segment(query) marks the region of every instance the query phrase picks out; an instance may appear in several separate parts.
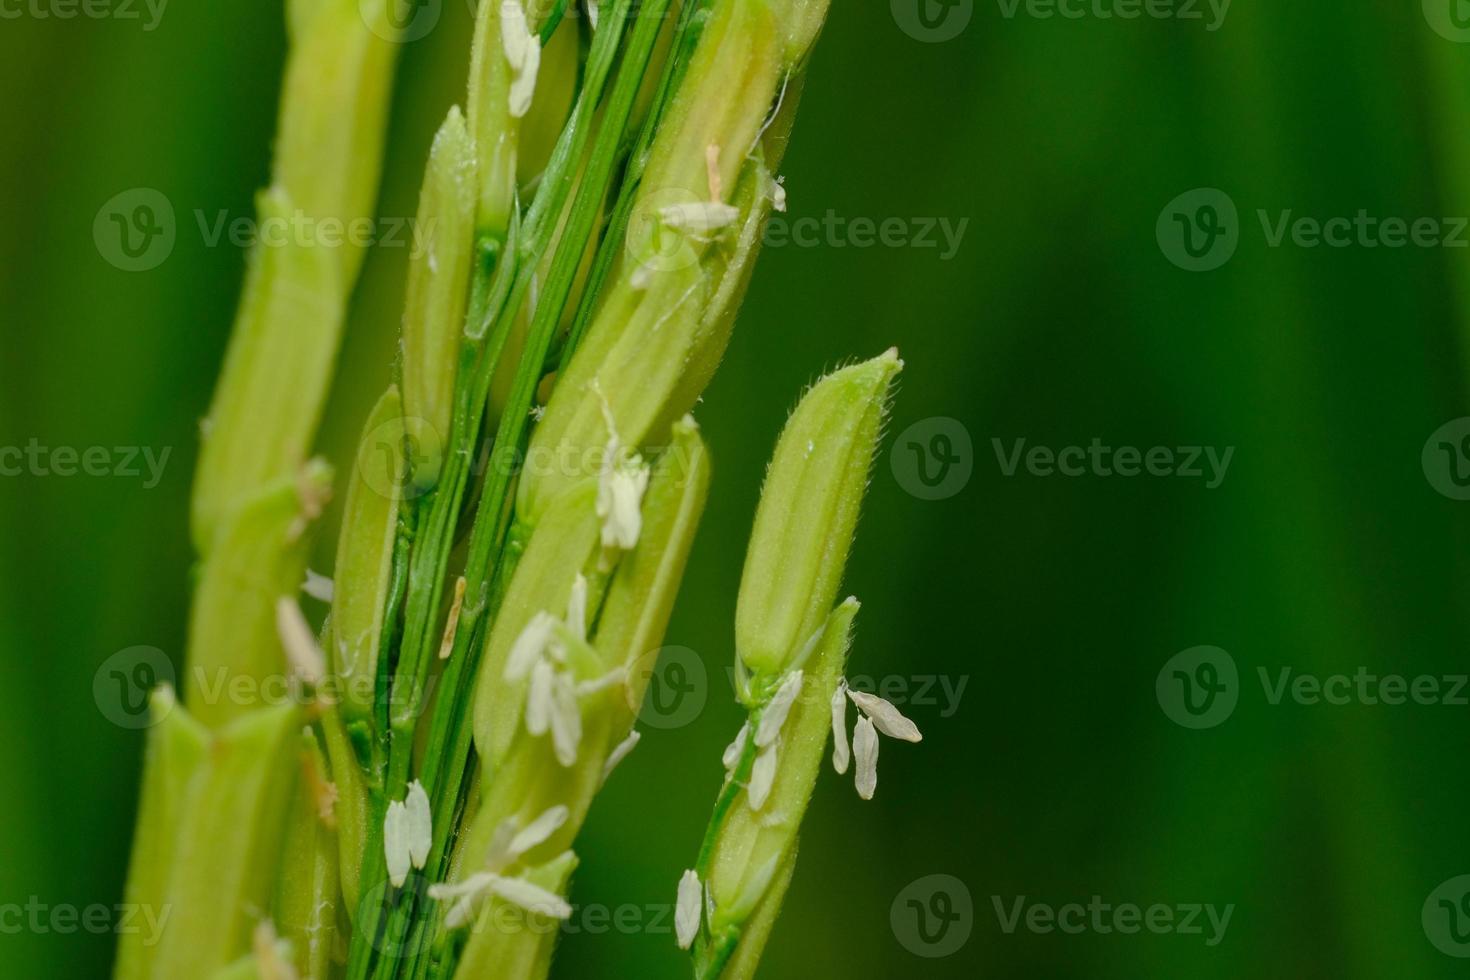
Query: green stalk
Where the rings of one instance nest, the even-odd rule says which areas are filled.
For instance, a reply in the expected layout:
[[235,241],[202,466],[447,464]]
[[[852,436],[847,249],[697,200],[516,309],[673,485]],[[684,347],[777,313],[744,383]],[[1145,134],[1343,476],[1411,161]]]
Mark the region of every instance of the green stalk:
[[327,978],[337,936],[338,903],[342,890],[340,879],[336,802],[330,794],[327,764],[316,735],[308,728],[299,739],[302,778],[297,781],[288,817],[272,913],[282,938],[288,942],[297,971],[305,978]]
[[226,965],[248,949],[251,931],[261,910],[268,909],[280,860],[290,792],[295,776],[295,735],[301,728],[301,710],[290,704],[251,711],[211,736],[204,762],[190,780],[166,893],[166,906],[172,913],[154,961],[154,976],[165,978],[200,977]]
[[[682,157],[665,149],[662,165],[654,171],[667,181],[680,163],[684,174],[706,175],[710,120],[725,120],[723,166],[739,172],[736,209],[740,215],[733,249],[703,248],[709,258],[683,278],[701,284],[701,301],[690,305],[667,303],[675,287],[663,285],[634,319],[641,329],[658,330],[663,319],[660,308],[679,310],[682,320],[688,320],[686,353],[670,358],[667,363],[676,367],[690,359],[689,373],[698,383],[685,383],[676,372],[669,376],[669,384],[651,386],[653,403],[640,416],[652,421],[671,411],[666,399],[688,397],[691,404],[714,369],[757,250],[760,230],[769,211],[771,181],[758,149],[743,153],[742,146],[758,140],[777,119],[781,137],[790,118],[789,108],[761,125],[771,103],[782,104],[779,91],[785,82],[779,68],[785,56],[784,37],[767,6],[728,4],[706,50],[704,69],[687,90],[680,83],[685,79],[696,40],[703,39],[709,8],[692,5],[685,9],[675,41],[675,51],[684,53],[668,63],[658,82],[653,110],[635,145],[634,158],[625,172],[618,211],[599,251],[592,282],[596,284],[624,253],[626,217],[636,199],[640,176],[657,144],[653,136],[660,121],[672,116],[676,121],[662,141],[686,148]],[[483,793],[476,830],[472,829],[457,859],[471,870],[487,843],[487,836],[499,819],[519,810],[521,820],[533,819],[538,801],[571,803],[572,817],[557,840],[572,839],[598,781],[585,778],[589,768],[579,760],[581,776],[570,781],[554,775],[557,769],[536,763],[505,763],[509,775],[501,776],[501,761],[481,759],[487,763],[481,777]],[[525,429],[525,416],[517,409],[529,403],[531,385],[539,380],[538,357],[548,347],[540,342],[560,319],[559,303],[551,308],[539,307],[528,358],[522,362],[516,397],[511,398],[502,424]],[[469,759],[461,707],[441,700],[439,718],[446,719],[444,726],[461,732],[448,772],[460,774],[459,784],[436,796],[435,812],[458,814],[464,808],[463,783],[467,780]],[[465,955],[464,969],[472,970],[489,962],[535,963],[550,959],[529,955],[523,947],[532,940],[499,942],[497,936],[484,937],[476,933]],[[515,546],[501,561],[497,579],[503,583],[514,569],[517,573],[509,585],[513,593],[529,569],[524,562],[516,569],[514,557],[527,537],[534,543],[557,530],[538,526],[531,531],[533,515],[510,534]],[[507,519],[500,499],[501,487],[493,483],[482,499],[477,533],[493,525],[497,536],[504,536]],[[750,58],[745,47],[721,43],[729,36],[770,53],[762,63],[770,68],[742,69],[755,81],[750,85],[730,85],[724,76]],[[588,397],[588,385],[563,380],[536,438],[544,431],[561,431],[550,421],[566,398],[561,392]],[[619,737],[590,752],[591,773],[600,776],[600,766],[631,724],[632,714],[606,731]],[[477,706],[501,699],[492,678],[499,661],[489,655],[482,671]],[[506,635],[513,637],[525,619],[502,622],[509,610],[501,608],[494,628],[503,654]],[[444,691],[458,688],[456,672],[473,660],[457,650],[445,678]],[[572,334],[560,360],[576,367],[580,360],[571,356],[582,331],[574,322]],[[429,782],[434,783],[437,738],[431,735],[424,771]],[[432,909],[417,925],[421,937],[409,948],[424,948],[434,916]],[[584,296],[579,318],[584,328],[597,300],[590,291]],[[437,861],[431,861],[431,873],[445,864],[444,844],[436,839]],[[563,576],[572,574],[581,563],[560,559]],[[685,336],[686,327],[665,327],[665,334],[675,337]],[[442,950],[436,954],[439,971],[453,957]],[[467,653],[472,655],[480,643],[478,634],[471,634]],[[741,124],[728,122],[728,106],[737,107],[735,118],[747,120]],[[509,471],[496,471],[491,478],[499,477],[508,490]],[[568,238],[578,240],[581,228],[574,223]],[[632,429],[638,442],[649,427],[645,426]],[[637,330],[620,331],[634,344]],[[641,697],[641,688],[628,699],[634,706]],[[598,633],[597,647],[613,637]],[[626,281],[633,272],[624,270],[624,288],[633,288]],[[749,12],[755,19],[753,23],[736,15]],[[492,600],[505,586],[491,587]],[[504,431],[495,445],[508,445]],[[602,331],[621,328],[613,322]],[[588,716],[589,732],[596,712]],[[562,273],[569,275],[573,268],[568,264]],[[513,699],[502,707],[516,708]],[[557,292],[553,298],[560,300],[565,293]],[[484,523],[496,517],[496,525]],[[516,717],[513,709],[506,717]]]
[[[658,145],[653,137],[660,120],[675,119],[662,143],[686,148],[682,157],[665,149],[661,165],[654,170],[661,181],[669,181],[679,163],[683,164],[683,174],[696,173],[703,179],[707,169],[705,148],[710,142],[710,120],[721,120],[726,131],[715,133],[727,142],[722,163],[741,174],[736,197],[740,216],[733,249],[703,249],[710,258],[689,273],[702,287],[703,300],[684,309],[682,302],[669,307],[668,296],[676,287],[665,286],[662,292],[651,291],[645,312],[632,321],[657,331],[664,317],[658,312],[661,306],[688,314],[692,327],[686,353],[670,358],[667,363],[675,367],[688,361],[689,376],[699,380],[691,384],[674,372],[666,386],[652,385],[650,409],[632,415],[652,421],[672,411],[665,399],[687,397],[692,405],[717,362],[757,250],[760,230],[769,211],[771,181],[758,150],[741,152],[746,142],[758,142],[766,126],[760,125],[772,102],[780,106],[779,88],[786,82],[779,67],[787,54],[781,30],[751,30],[752,25],[776,23],[763,3],[749,8],[738,4],[723,5],[724,16],[711,37],[699,76],[686,76],[696,41],[703,38],[710,11],[707,7],[692,5],[685,10],[675,42],[675,50],[684,54],[670,62],[659,81],[654,109],[635,146],[635,155],[625,174],[619,208],[622,218],[616,216],[601,246],[592,281],[594,286],[625,250],[626,216],[634,203],[644,167]],[[572,814],[567,831],[556,838],[569,841],[578,828],[597,781],[576,778],[570,783],[553,778],[549,786],[567,785],[568,789],[534,789],[538,778],[508,778],[505,786],[498,775],[499,763],[488,763],[481,777],[482,789],[489,794],[481,804],[479,833],[472,832],[461,860],[470,870],[497,818],[519,810],[521,820],[534,819],[537,801],[571,803]],[[530,939],[496,941],[503,937],[475,935],[466,953],[465,968],[473,970],[476,964],[505,960],[532,962],[537,959],[512,952]],[[762,50],[762,37],[770,37],[772,53],[765,62],[769,69],[744,69],[754,81],[750,86],[730,85],[725,77],[733,67],[751,60],[746,48],[724,43],[729,37]],[[539,372],[529,370],[545,347],[532,342],[532,356],[523,365],[520,401],[512,398],[505,419],[523,428],[524,416],[515,409],[529,402],[529,386],[539,379]],[[575,382],[568,378],[562,381],[536,437],[540,440],[542,431],[559,431],[551,421],[566,393],[587,399],[589,386],[579,379]],[[631,724],[631,714],[624,724],[612,727],[618,737],[591,755],[597,770]],[[484,705],[488,696],[499,702],[492,680],[489,692],[484,687],[494,673],[495,660],[492,656],[484,667],[477,705]],[[482,499],[481,522],[494,513],[503,514],[498,485]],[[462,734],[449,771],[461,773],[468,762],[468,750]],[[580,360],[570,356],[582,331],[575,324],[567,348],[562,354],[562,364],[571,364],[573,374]],[[438,796],[435,808],[441,812],[452,805],[456,813],[464,804],[459,792]],[[548,311],[537,309],[541,328],[549,332],[559,317],[559,308]],[[598,301],[590,291],[584,297],[579,319],[585,328],[589,312]],[[515,772],[536,774],[547,772],[543,765],[512,766]],[[783,124],[778,128],[782,137],[790,118],[790,110],[774,115]],[[456,722],[463,710],[457,706],[446,715],[463,733],[464,727]],[[737,109],[735,116],[749,122],[729,123],[727,108],[733,104]],[[528,522],[512,539],[518,541],[532,535]],[[664,327],[665,334],[676,338],[684,335],[684,328]],[[751,26],[736,13],[755,11],[755,21]],[[596,365],[599,360],[589,351],[579,359]],[[646,426],[633,428],[635,440],[650,429]],[[615,386],[623,392],[640,389],[639,384]],[[500,516],[497,534],[503,535],[506,518]],[[623,287],[632,288],[627,282],[633,271],[624,270]],[[457,651],[451,670],[463,663]],[[473,654],[479,637],[473,637],[469,651]],[[636,330],[624,332],[634,342]],[[642,690],[629,700],[636,704]],[[497,636],[503,625],[496,620]],[[512,701],[501,707],[514,709]],[[434,758],[431,738],[430,761]],[[583,789],[570,791],[572,784]],[[516,717],[513,709],[505,716]],[[689,86],[679,84],[688,78]],[[574,562],[566,573],[576,569]]]
[[[413,730],[423,710],[428,669],[438,645],[433,630],[441,603],[454,522],[468,482],[470,452],[477,441],[490,381],[517,311],[525,298],[540,257],[550,245],[556,221],[572,187],[575,160],[581,157],[630,3],[622,0],[599,32],[589,61],[588,80],[519,234],[513,223],[505,263],[496,263],[488,285],[475,284],[461,365],[473,364],[472,372],[462,372],[446,470],[451,493],[440,487],[429,501],[427,535],[415,540],[400,660],[395,676],[393,708],[390,719],[393,737],[386,788],[391,798],[406,785]],[[492,539],[484,535],[472,541],[467,569],[466,609],[460,628],[472,627],[483,609]],[[510,442],[496,438],[496,451],[503,454]],[[513,425],[502,420],[502,435]]]
[[[308,456],[328,389],[348,300],[361,262],[361,249],[351,243],[332,248],[311,236],[274,245],[261,241],[251,250],[250,271],[221,377],[207,421],[194,489],[193,525],[196,547],[207,562],[219,533],[237,511],[265,487],[294,476]],[[286,67],[272,185],[260,198],[261,218],[294,219],[299,213],[309,229],[331,219],[347,226],[371,218],[376,197],[389,93],[398,45],[390,40],[384,0],[361,4],[353,0],[295,0],[289,6],[291,44]],[[195,658],[208,658],[208,650],[197,650]]]
[[[585,447],[613,435],[594,399],[611,408],[624,448],[656,451],[708,380],[724,349],[774,192],[769,166],[779,158],[795,99],[788,101],[827,5],[803,0],[720,0],[687,4],[670,36],[672,54],[654,78],[647,71],[666,26],[667,0],[655,0],[635,14],[626,0],[605,12],[592,41],[581,89],[525,215],[514,205],[515,123],[494,110],[511,87],[496,49],[496,17],[482,9],[473,62],[469,130],[475,141],[479,194],[474,266],[445,451],[426,469],[409,475],[413,494],[398,531],[383,609],[378,728],[388,762],[372,801],[349,978],[446,975],[454,969],[454,950],[436,939],[439,909],[421,902],[419,882],[450,879],[452,862],[475,861],[490,812],[525,812],[537,798],[580,800],[562,838],[574,837],[617,737],[629,730],[641,687],[629,686],[625,714],[588,717],[589,754],[570,784],[552,778],[543,791],[527,792],[524,778],[496,787],[499,763],[482,759],[479,801],[472,799],[470,697],[480,677],[476,705],[500,696],[481,662],[482,647],[505,646],[501,600],[508,602],[531,568],[530,549],[563,529],[540,524],[550,502],[579,487],[527,484],[514,463],[530,431],[529,411],[546,369],[558,360],[565,370],[533,439]],[[628,228],[640,205],[657,212],[659,194],[672,191],[731,213],[730,228],[707,238],[676,228],[696,262],[652,277],[629,253]],[[382,819],[387,803],[402,800],[413,771],[432,802],[432,845],[421,878],[374,901],[385,872]],[[618,597],[648,561],[608,552],[552,562],[560,576],[584,567],[611,625],[622,608],[644,642],[662,634],[661,619],[637,615]],[[413,346],[410,326],[441,330],[448,303],[419,303],[426,315],[405,322],[404,375],[425,392],[440,390],[449,373],[432,342]],[[452,635],[440,640],[451,555],[481,448],[488,448],[490,466],[475,503]],[[486,398],[517,324],[528,320],[524,344],[492,438],[481,446]],[[469,964],[495,963],[515,977],[544,974],[551,950],[513,945],[467,952]],[[667,612],[688,539],[665,549],[676,567],[643,602]],[[524,871],[560,891],[575,859],[565,851]],[[617,642],[618,627],[600,624],[580,657],[590,671]],[[588,251],[615,174],[620,191],[597,248]],[[456,830],[478,801],[481,817],[452,853]],[[428,698],[430,670],[438,656],[447,654],[435,701]],[[590,253],[593,257],[587,288],[576,301],[577,276]],[[646,123],[633,124],[639,97],[650,100]],[[538,768],[523,751],[513,768],[526,774]],[[662,508],[649,505],[643,518],[651,534]],[[569,334],[558,350],[555,337],[573,307]],[[541,19],[543,40],[560,13],[554,8]],[[403,632],[390,635],[401,601]],[[521,501],[510,505],[520,475]],[[380,575],[370,594],[385,593]],[[524,309],[536,282],[534,309]]]
[[[691,946],[695,980],[745,980],[753,975],[794,868],[799,831],[835,720],[833,702],[841,704],[845,745],[845,689],[841,683],[858,603],[851,597],[833,608],[882,427],[892,383],[902,364],[891,350],[870,361],[834,372],[808,391],[784,429],[773,456],[756,517],[737,604],[737,695],[747,710],[747,723],[727,754],[727,773],[695,865],[681,883],[676,925],[681,946]],[[863,778],[877,759],[858,749],[859,792],[870,795]],[[900,730],[878,721],[888,735]]]
[[[169,686],[162,686],[152,694],[144,779],[133,846],[133,866],[127,883],[126,900],[129,906],[156,917],[166,908],[168,870],[173,864],[178,845],[177,831],[184,819],[188,788],[207,752],[210,734],[178,707],[176,698]],[[114,974],[116,980],[148,980],[152,975],[157,946],[145,943],[140,930],[122,931]]]
[[[158,948],[140,953],[123,938],[116,976],[204,977],[244,956],[250,948],[246,917],[267,908],[282,823],[294,773],[282,734],[299,725],[295,708],[259,707],[259,698],[238,696],[235,681],[257,685],[284,675],[285,661],[275,622],[276,602],[298,591],[310,539],[307,532],[330,488],[330,468],[308,459],[329,385],[348,302],[363,256],[356,246],[327,247],[316,237],[255,245],[222,373],[206,423],[192,501],[192,533],[201,564],[190,616],[184,695],[188,707],[172,705],[145,762],[145,796],[130,868],[129,893],[163,899],[176,912]],[[295,0],[287,5],[290,37],[272,183],[259,197],[260,218],[316,229],[329,220],[347,226],[370,219],[376,197],[389,93],[397,53],[383,3],[351,0]]]
[[[455,527],[468,484],[491,381],[519,309],[528,292],[539,261],[551,245],[557,222],[572,189],[576,162],[582,157],[631,4],[622,0],[602,23],[590,53],[585,82],[571,117],[552,154],[535,199],[523,222],[512,209],[504,237],[484,217],[487,195],[485,148],[481,145],[481,227],[476,246],[477,263],[455,388],[455,409],[442,473],[435,489],[418,502],[411,556],[408,562],[405,622],[392,687],[388,720],[388,767],[381,801],[401,798],[407,783],[415,730],[425,705],[428,670],[438,650],[436,626]],[[480,126],[503,87],[492,71],[500,53],[487,50],[497,34],[484,26],[494,20],[488,5],[483,8],[471,84],[490,93],[472,97],[471,128],[484,139],[503,145],[495,133],[485,134]],[[450,667],[462,656],[462,645],[486,611],[491,563],[486,553],[491,540],[484,536],[472,542],[463,610]],[[359,926],[368,940],[353,942],[348,976],[367,977],[382,924],[382,908],[375,902],[360,909]],[[364,882],[383,881],[384,872],[380,820],[376,820],[365,859]],[[412,899],[396,902],[388,936],[401,935],[412,912]],[[492,167],[498,173],[513,172],[513,165],[498,157]]]
[[[532,442],[531,453],[575,459],[608,441],[607,415],[613,416],[622,444],[635,447],[663,440],[671,423],[691,410],[722,357],[774,194],[769,166],[779,163],[784,134],[792,113],[782,95],[800,75],[808,49],[792,55],[789,39],[793,32],[809,30],[809,7],[824,13],[826,5],[758,0],[716,0],[690,17],[690,39],[676,38],[675,51],[688,51],[686,67],[675,66],[680,84],[666,88],[667,103],[654,109],[657,133],[635,159],[613,220],[624,225],[610,245],[605,241],[592,276],[605,275],[599,293],[578,313],[586,355],[568,360]],[[545,504],[564,488],[597,473],[560,469],[522,479],[518,490],[517,519],[533,526]],[[716,213],[725,224],[707,231],[676,227],[670,215],[683,209]]]
[[[628,120],[662,23],[666,0],[655,0],[640,12],[621,55],[615,85],[600,113],[597,132],[546,279],[539,293],[526,346],[493,442],[495,453],[471,534],[466,572],[466,594],[475,603],[461,618],[448,669],[441,681],[439,706],[432,721],[428,751],[421,775],[441,813],[459,793],[459,786],[442,787],[446,773],[463,776],[465,765],[444,767],[445,754],[456,761],[467,757],[467,730],[461,725],[470,688],[462,679],[474,675],[477,627],[491,615],[489,585],[506,528],[505,506],[514,473],[507,447],[519,447],[527,425],[531,401],[591,230],[623,145]],[[529,215],[528,224],[550,231],[555,225],[543,216],[559,213],[573,185],[572,161],[581,157],[617,33],[627,15],[627,4],[619,4],[610,21],[601,24],[594,46],[589,86],[585,87]],[[395,734],[411,733],[419,715],[415,696],[427,675],[432,637],[414,647],[407,636],[399,674],[407,673],[413,685],[403,713],[395,719]],[[502,340],[536,269],[537,253],[523,256],[518,277],[494,335]],[[413,916],[411,898],[397,909],[389,926],[387,943],[394,946]],[[390,763],[389,796],[398,786],[399,773]],[[403,744],[410,745],[411,735],[403,735]]]
[[[628,116],[656,37],[667,0],[653,0],[644,7],[625,53],[617,82],[602,120],[601,127],[544,290],[538,300],[526,352],[516,374],[494,443],[496,447],[519,446],[526,432],[534,389],[541,379],[553,335],[571,291],[572,280],[601,201],[605,195],[619,147],[623,144]],[[514,472],[506,453],[500,452],[492,465],[471,536],[469,568],[490,571],[509,524],[505,507]],[[471,677],[475,672],[474,652],[479,648],[472,631],[464,632],[452,658],[455,682],[467,671]],[[425,770],[430,782],[437,784],[443,759],[433,753],[433,739]],[[446,676],[445,696],[468,694],[468,687],[450,683]],[[441,712],[439,718],[462,718],[464,710]],[[477,623],[488,622],[494,609]],[[463,697],[454,705],[462,708]]]
[[[522,874],[534,881],[539,869],[566,856],[602,783],[610,757],[632,730],[647,680],[647,655],[661,644],[709,486],[708,453],[691,419],[676,427],[675,442],[654,471],[643,506],[645,523],[637,546],[621,560],[600,604],[589,601],[589,613],[597,611],[590,638],[572,665],[577,681],[592,681],[620,670],[623,680],[602,693],[589,696],[580,707],[582,735],[575,761],[567,765],[546,738],[533,736],[520,725],[525,685],[513,686],[502,680],[508,654],[528,620],[543,608],[549,595],[563,609],[574,578],[585,571],[596,576],[598,529],[591,488],[577,488],[557,498],[534,534],[511,585],[488,644],[476,699],[475,736],[481,755],[481,796],[476,817],[460,846],[459,862],[468,873],[484,865],[495,833],[508,822],[523,828],[552,807],[567,807],[566,822],[543,843],[522,856],[505,874]],[[478,977],[492,964],[505,961],[549,965],[554,929],[496,929],[500,922],[528,915],[493,899],[482,910],[467,943],[457,976]],[[515,977],[527,980],[546,975],[542,972],[516,972]],[[499,715],[480,711],[491,706]]]

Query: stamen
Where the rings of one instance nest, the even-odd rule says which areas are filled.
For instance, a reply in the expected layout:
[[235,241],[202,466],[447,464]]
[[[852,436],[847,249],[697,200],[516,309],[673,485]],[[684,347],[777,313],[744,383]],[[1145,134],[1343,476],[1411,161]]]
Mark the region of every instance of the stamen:
[[876,788],[877,780],[876,768],[879,750],[877,733],[872,722],[865,716],[858,719],[854,733],[853,746],[856,763],[856,786],[859,796],[866,801],[872,799]]
[[292,671],[305,682],[313,686],[320,686],[326,678],[326,660],[311,629],[294,598],[283,596],[278,599],[276,609],[277,631]]
[[720,146],[714,142],[706,146],[706,159],[707,179],[710,202],[723,202],[723,193],[722,180],[719,168]]
[[408,844],[407,809],[403,802],[395,801],[389,803],[384,817],[383,836],[385,859],[390,882],[396,887],[402,887],[406,880],[411,866],[411,857]]
[[460,575],[456,581],[454,595],[448,616],[446,628],[439,652],[439,660],[447,660],[451,655],[461,614],[467,584],[465,576]]
[[563,767],[570,767],[576,763],[582,732],[581,713],[572,681],[566,673],[555,674],[551,689],[552,700],[551,727],[554,749],[558,760]]
[[768,798],[773,785],[777,767],[779,742],[766,747],[756,758],[748,788],[748,801],[752,810],[759,811],[764,805]]
[[661,220],[666,226],[675,230],[698,234],[706,234],[729,226],[739,217],[739,211],[734,206],[718,202],[691,202],[670,204],[659,208],[658,213]]
[[772,743],[779,735],[784,726],[790,711],[800,693],[803,683],[803,671],[797,670],[789,673],[771,699],[762,715],[756,734],[755,744],[762,748]]
[[736,737],[723,753],[722,760],[724,766],[727,771],[733,771],[744,752],[746,744],[750,734],[750,727],[748,721],[740,730]]
[[604,784],[613,771],[633,750],[641,739],[641,733],[635,730],[630,733],[610,754],[604,765],[602,775],[602,783]]
[[525,712],[526,728],[533,735],[540,736],[548,731],[555,708],[553,693],[555,674],[550,664],[544,658],[537,661],[532,671]]
[[508,654],[503,676],[506,681],[515,682],[525,678],[547,647],[556,625],[556,619],[544,611],[535,614],[520,633]]
[[405,802],[407,821],[406,833],[408,849],[412,866],[421,869],[425,867],[432,847],[432,817],[429,798],[421,783],[416,780],[409,784]]
[[700,924],[702,895],[703,890],[697,873],[693,870],[686,870],[679,881],[675,915],[676,938],[680,949],[689,949],[698,933]]
[[888,736],[916,744],[922,740],[922,736],[914,723],[903,715],[893,704],[878,696],[860,691],[849,691],[848,695],[853,701],[872,721],[879,731]]
[[845,774],[849,766],[850,760],[849,744],[845,725],[847,696],[847,684],[845,679],[840,679],[830,701],[833,741],[833,753],[832,760],[835,771],[839,774]]
[[599,677],[590,680],[578,682],[575,686],[575,693],[578,698],[588,697],[613,687],[622,685],[626,677],[626,669],[620,666]]
[[334,598],[334,580],[307,568],[301,590],[313,598],[326,603],[331,603]]
[[510,855],[517,858],[543,843],[554,833],[564,825],[570,816],[569,808],[564,805],[557,805],[547,810],[539,816],[524,830],[515,836],[508,848]]

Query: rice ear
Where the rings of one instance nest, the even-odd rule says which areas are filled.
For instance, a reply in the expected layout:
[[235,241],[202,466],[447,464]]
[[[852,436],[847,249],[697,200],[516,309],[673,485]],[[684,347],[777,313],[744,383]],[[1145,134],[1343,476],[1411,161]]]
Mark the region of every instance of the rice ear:
[[[187,817],[186,806],[189,788],[209,749],[210,733],[179,704],[173,690],[165,685],[154,691],[150,703],[151,721],[144,758],[143,781],[125,900],[129,906],[156,918],[163,914],[167,894],[168,872],[176,852],[178,831]],[[152,977],[158,945],[147,941],[143,930],[121,930],[114,974],[115,980],[147,980]]]

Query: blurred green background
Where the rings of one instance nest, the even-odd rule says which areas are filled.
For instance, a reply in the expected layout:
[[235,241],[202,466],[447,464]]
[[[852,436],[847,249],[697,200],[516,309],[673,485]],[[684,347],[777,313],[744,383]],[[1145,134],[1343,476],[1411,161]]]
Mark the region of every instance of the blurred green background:
[[[1151,6],[1180,16],[1105,17],[1114,0],[1065,18],[1033,4],[837,3],[817,53],[786,169],[791,221],[835,215],[848,230],[766,250],[729,356],[699,413],[716,456],[716,484],[668,642],[697,650],[709,667],[708,705],[687,728],[650,731],[592,812],[573,900],[610,906],[666,904],[697,847],[721,775],[717,756],[739,723],[727,686],[734,598],[765,458],[796,393],[824,367],[897,344],[908,362],[890,433],[936,417],[957,419],[971,442],[969,482],[939,501],[912,495],[914,449],[890,443],[877,468],[847,587],[864,600],[851,673],[965,687],[957,703],[911,703],[924,744],[884,743],[877,800],[863,805],[847,780],[824,775],[808,817],[796,881],[766,957],[765,977],[1432,977],[1461,975],[1470,946],[1433,925],[1461,910],[1426,902],[1442,882],[1470,872],[1466,704],[1273,704],[1257,673],[1464,675],[1470,505],[1437,492],[1447,476],[1420,461],[1431,432],[1470,412],[1465,357],[1470,250],[1459,246],[1273,245],[1261,218],[1470,216],[1470,55],[1450,1],[1235,3],[1222,20],[1205,4]],[[180,655],[191,564],[185,510],[197,438],[241,285],[243,251],[205,243],[194,214],[247,216],[267,173],[285,39],[278,2],[171,3],[159,20],[51,16],[66,0],[0,1],[0,288],[0,446],[169,448],[164,478],[0,476],[0,640],[7,690],[0,716],[0,906],[112,904],[121,901],[143,736],[109,723],[93,701],[93,674],[114,651],[141,644]],[[468,4],[445,0],[439,27],[403,51],[380,214],[411,216],[429,138],[465,78]],[[366,265],[321,446],[337,462],[387,374],[407,251],[379,247]],[[1110,445],[1235,447],[1225,480],[1006,474],[994,445],[1086,446],[1095,437]],[[1103,903],[1234,906],[1225,934],[1066,934],[1003,926],[1017,899],[1054,906]],[[162,192],[179,215],[176,248],[158,269],[129,274],[106,262],[93,243],[93,219],[113,195],[141,186]],[[1240,672],[1229,719],[1200,731],[1170,721],[1154,685],[1170,656],[1203,643],[1226,649]],[[1221,189],[1237,207],[1235,254],[1210,272],[1181,270],[1155,236],[1167,203],[1199,187]],[[113,936],[22,927],[0,913],[0,963],[6,976],[102,977],[109,968]],[[569,935],[557,960],[559,977],[681,977],[685,968],[669,934]],[[962,881],[973,911],[958,951],[928,959],[901,891],[935,873]],[[958,248],[860,244],[854,219],[967,222]]]

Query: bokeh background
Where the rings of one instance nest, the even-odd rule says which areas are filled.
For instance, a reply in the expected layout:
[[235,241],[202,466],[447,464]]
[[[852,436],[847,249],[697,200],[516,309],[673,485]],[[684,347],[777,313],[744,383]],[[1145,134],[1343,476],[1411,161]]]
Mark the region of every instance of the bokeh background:
[[[847,780],[825,775],[808,816],[797,877],[766,958],[765,977],[1445,977],[1463,974],[1470,914],[1450,879],[1470,872],[1470,705],[1272,702],[1257,673],[1464,676],[1470,512],[1427,439],[1467,414],[1468,236],[1444,220],[1438,246],[1273,245],[1260,219],[1470,216],[1470,52],[1456,0],[1288,3],[1162,4],[1126,20],[1127,0],[1068,6],[1075,18],[1007,0],[834,4],[785,167],[793,219],[834,215],[849,231],[767,249],[726,363],[699,411],[716,458],[716,484],[668,642],[696,650],[708,666],[708,705],[687,728],[651,731],[597,804],[584,837],[575,901],[640,907],[666,903],[696,850],[720,776],[718,754],[739,723],[724,682],[744,543],[768,452],[796,393],[825,367],[897,344],[908,363],[847,582],[864,601],[852,672],[964,692],[907,707],[926,735],[920,747],[884,743],[877,800],[862,805]],[[279,2],[169,3],[160,20],[41,16],[32,0],[0,5],[0,350],[0,446],[142,446],[171,451],[163,477],[0,477],[0,636],[5,690],[0,717],[0,904],[88,905],[121,901],[143,736],[110,723],[93,700],[93,675],[110,654],[138,644],[180,655],[191,569],[185,510],[197,438],[241,285],[243,251],[203,241],[194,214],[247,216],[267,173],[285,39]],[[379,213],[411,216],[430,135],[465,78],[467,0],[444,0],[440,26],[403,51]],[[387,373],[407,252],[378,248],[366,265],[320,447],[338,462]],[[1006,475],[994,447],[1088,445],[1094,437],[1109,445],[1235,447],[1226,478]],[[1234,906],[1225,934],[1006,931],[996,905],[1088,903]],[[177,246],[164,264],[143,274],[119,271],[93,245],[93,219],[113,195],[140,186],[164,193],[179,215]],[[1175,724],[1155,686],[1166,660],[1200,644],[1224,649],[1238,669],[1233,713],[1204,730]],[[0,917],[0,964],[6,977],[94,977],[109,970],[112,936],[12,927]],[[564,940],[557,977],[683,977],[671,935],[615,931]],[[1206,272],[1180,269],[1166,205],[1195,187],[1221,190],[1236,207],[1234,253]],[[973,910],[957,952],[928,959],[900,893],[938,873],[959,880]],[[913,494],[916,451],[892,437],[935,417],[958,420],[970,475],[937,501]],[[966,222],[958,248],[859,244],[852,221]]]

